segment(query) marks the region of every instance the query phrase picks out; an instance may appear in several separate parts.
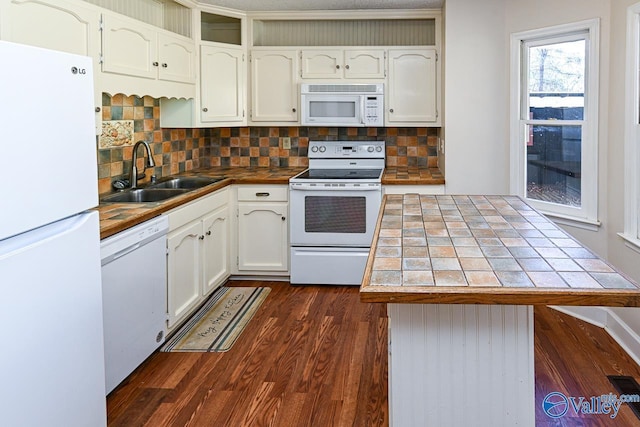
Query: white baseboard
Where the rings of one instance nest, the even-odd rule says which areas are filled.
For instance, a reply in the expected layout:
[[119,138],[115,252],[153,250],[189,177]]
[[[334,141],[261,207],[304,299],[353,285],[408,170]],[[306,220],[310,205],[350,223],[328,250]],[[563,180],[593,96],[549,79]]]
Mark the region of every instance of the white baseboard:
[[552,308],[604,329],[623,349],[639,366],[640,364],[640,336],[632,328],[610,309],[605,307],[549,306]]
[[548,306],[551,308],[586,322],[602,328],[606,328],[607,322],[607,313],[605,309],[601,307],[568,306]]
[[607,322],[605,329],[638,365],[640,365],[640,336],[625,322],[616,314],[611,309],[604,308],[608,315]]

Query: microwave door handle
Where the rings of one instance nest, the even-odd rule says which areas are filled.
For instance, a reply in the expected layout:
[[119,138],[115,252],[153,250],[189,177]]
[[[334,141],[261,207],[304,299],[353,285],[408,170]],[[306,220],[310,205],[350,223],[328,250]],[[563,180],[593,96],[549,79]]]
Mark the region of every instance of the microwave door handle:
[[364,95],[360,97],[360,104],[361,102],[360,111],[360,121],[362,125],[365,125],[365,100],[366,96]]

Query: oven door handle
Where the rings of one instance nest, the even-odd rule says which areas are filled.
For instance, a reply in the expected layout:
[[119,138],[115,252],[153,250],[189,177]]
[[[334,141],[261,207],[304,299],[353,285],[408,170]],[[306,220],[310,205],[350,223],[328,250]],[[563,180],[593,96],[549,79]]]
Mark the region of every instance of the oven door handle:
[[320,186],[291,186],[290,189],[297,191],[350,191],[354,192],[367,191],[380,191],[382,187],[378,186],[354,187],[328,186],[330,187]]

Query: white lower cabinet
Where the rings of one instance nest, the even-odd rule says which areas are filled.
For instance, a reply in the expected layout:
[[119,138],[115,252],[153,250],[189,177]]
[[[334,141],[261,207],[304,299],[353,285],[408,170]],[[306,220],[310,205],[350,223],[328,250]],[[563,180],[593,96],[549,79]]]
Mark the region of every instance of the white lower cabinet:
[[170,230],[167,241],[168,326],[169,330],[177,325],[197,308],[213,290],[222,285],[229,276],[230,224],[228,201],[228,189],[225,188],[172,211],[168,213]]
[[253,186],[243,185],[237,187],[237,228],[238,232],[237,241],[237,274],[287,275],[289,270],[288,217],[288,185],[275,185]]

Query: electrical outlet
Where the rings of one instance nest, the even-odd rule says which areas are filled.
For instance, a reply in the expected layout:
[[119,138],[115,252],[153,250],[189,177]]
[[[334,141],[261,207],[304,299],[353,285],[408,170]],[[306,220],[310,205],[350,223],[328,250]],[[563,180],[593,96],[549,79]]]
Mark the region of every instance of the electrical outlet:
[[291,142],[290,137],[281,137],[282,144],[282,148],[285,149],[291,149]]
[[441,138],[439,142],[440,142],[440,151],[443,155],[445,152],[445,146],[444,139]]

